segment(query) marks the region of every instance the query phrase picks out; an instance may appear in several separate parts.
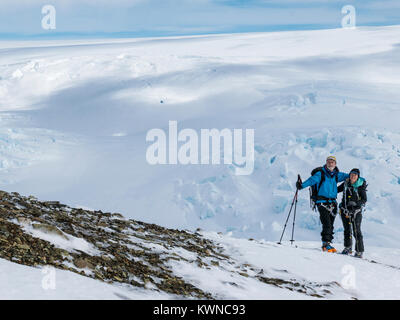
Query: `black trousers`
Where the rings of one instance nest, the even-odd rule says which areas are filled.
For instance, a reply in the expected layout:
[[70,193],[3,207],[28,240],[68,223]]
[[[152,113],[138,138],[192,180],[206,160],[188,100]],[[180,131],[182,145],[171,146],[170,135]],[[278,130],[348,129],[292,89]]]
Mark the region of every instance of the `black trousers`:
[[322,204],[318,204],[317,206],[320,216],[320,220],[322,224],[322,233],[321,231],[322,242],[330,242],[332,241],[334,237],[333,238],[334,223],[337,212],[337,203],[326,203]]
[[352,232],[353,234],[356,242],[355,246],[355,250],[358,252],[364,252],[363,236],[361,231],[362,213],[357,213],[354,219],[347,218],[344,214],[341,214],[344,230],[344,246],[347,247],[352,247]]

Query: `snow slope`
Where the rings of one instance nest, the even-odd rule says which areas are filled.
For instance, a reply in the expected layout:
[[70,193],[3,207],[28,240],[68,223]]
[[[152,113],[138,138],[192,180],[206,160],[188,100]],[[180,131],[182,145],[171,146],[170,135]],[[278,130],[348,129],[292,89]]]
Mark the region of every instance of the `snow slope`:
[[[400,281],[399,250],[376,247],[371,247],[363,260],[356,258],[339,254],[329,254],[321,252],[318,242],[296,242],[291,246],[287,241],[280,245],[275,242],[241,239],[219,235],[215,233],[205,233],[206,236],[222,244],[227,253],[233,256],[244,265],[256,266],[257,271],[262,269],[266,277],[274,277],[289,280],[293,279],[329,299],[398,299],[400,287]],[[258,288],[254,285],[247,285],[241,281],[238,286],[246,290],[241,292],[230,287],[231,294],[235,294],[235,298],[246,299],[264,299],[283,298],[278,293],[274,293]],[[306,299],[303,293],[303,297],[289,293],[284,299]],[[326,289],[331,293],[323,294]],[[182,274],[188,275],[183,270]],[[205,286],[206,280],[202,281]]]
[[[230,262],[221,262],[211,267],[199,267],[191,253],[182,249],[172,251],[175,255],[186,259],[171,263],[174,273],[205,292],[210,292],[215,299],[241,299],[245,300],[272,299],[302,300],[311,299],[398,299],[400,288],[400,259],[400,250],[371,247],[366,256],[369,261],[337,254],[328,254],[320,251],[317,242],[297,242],[292,247],[288,242],[278,246],[275,242],[241,239],[212,232],[200,232],[203,236],[218,243],[230,257]],[[72,299],[139,299],[182,299],[182,297],[158,291],[154,288],[140,288],[115,283],[108,284],[67,271],[45,267],[36,268],[20,265],[0,258],[1,273],[0,278],[0,299],[44,299],[49,300]],[[155,252],[166,250],[163,246],[153,245]]]
[[[123,213],[129,217],[169,227],[231,232],[235,236],[276,241],[279,237],[294,193],[294,183],[299,172],[304,178],[330,154],[337,155],[339,168],[346,171],[358,166],[369,183],[369,201],[363,224],[364,236],[368,251],[373,246],[396,247],[400,239],[398,214],[400,187],[399,73],[400,65],[399,44],[400,26],[309,31],[237,34],[149,39],[108,40],[92,42],[0,42],[0,188],[83,206]],[[151,166],[146,161],[146,132],[154,128],[167,129],[169,120],[177,120],[179,129],[244,128],[255,129],[255,169],[251,176],[236,176],[232,166],[187,166],[179,165]],[[319,240],[320,227],[317,215],[309,209],[307,190],[300,193],[295,240]],[[336,241],[342,242],[341,221],[336,221]]]
[[0,275],[0,282],[1,286],[0,295],[0,300],[117,300],[121,299],[126,300],[131,299],[135,300],[154,299],[171,299],[169,295],[143,289],[139,289],[133,290],[121,285],[111,285],[67,271],[46,267],[35,268],[10,262],[0,258],[0,265],[2,272]]

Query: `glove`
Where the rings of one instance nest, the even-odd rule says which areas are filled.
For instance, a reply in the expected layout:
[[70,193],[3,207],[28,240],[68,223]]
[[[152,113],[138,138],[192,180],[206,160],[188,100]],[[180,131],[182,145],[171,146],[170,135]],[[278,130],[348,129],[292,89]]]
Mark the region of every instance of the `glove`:
[[303,189],[302,188],[302,184],[301,180],[298,180],[296,183],[296,188],[299,190]]

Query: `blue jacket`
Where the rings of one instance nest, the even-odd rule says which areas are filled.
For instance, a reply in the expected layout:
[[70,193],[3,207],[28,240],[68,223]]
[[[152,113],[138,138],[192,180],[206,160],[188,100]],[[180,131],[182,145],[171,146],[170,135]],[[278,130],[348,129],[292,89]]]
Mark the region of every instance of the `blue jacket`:
[[[336,168],[331,172],[327,169],[326,164],[323,168],[325,176],[325,179],[318,191],[318,195],[325,198],[333,199],[332,200],[317,200],[316,203],[329,202],[336,202],[336,200],[333,200],[337,198],[337,194],[338,192],[337,187],[337,183],[342,182],[348,178],[349,174],[341,172]],[[321,179],[321,172],[319,171],[302,183],[302,188],[309,187],[320,183]],[[335,177],[337,174],[337,182]]]

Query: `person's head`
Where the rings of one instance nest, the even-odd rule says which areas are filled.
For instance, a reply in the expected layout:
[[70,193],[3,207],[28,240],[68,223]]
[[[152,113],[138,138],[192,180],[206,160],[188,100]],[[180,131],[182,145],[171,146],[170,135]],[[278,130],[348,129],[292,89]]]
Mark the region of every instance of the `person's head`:
[[336,157],[332,156],[329,156],[326,160],[326,165],[329,170],[332,171],[335,169],[336,165]]
[[356,168],[355,168],[350,171],[350,182],[353,184],[357,181],[360,176],[360,170]]

